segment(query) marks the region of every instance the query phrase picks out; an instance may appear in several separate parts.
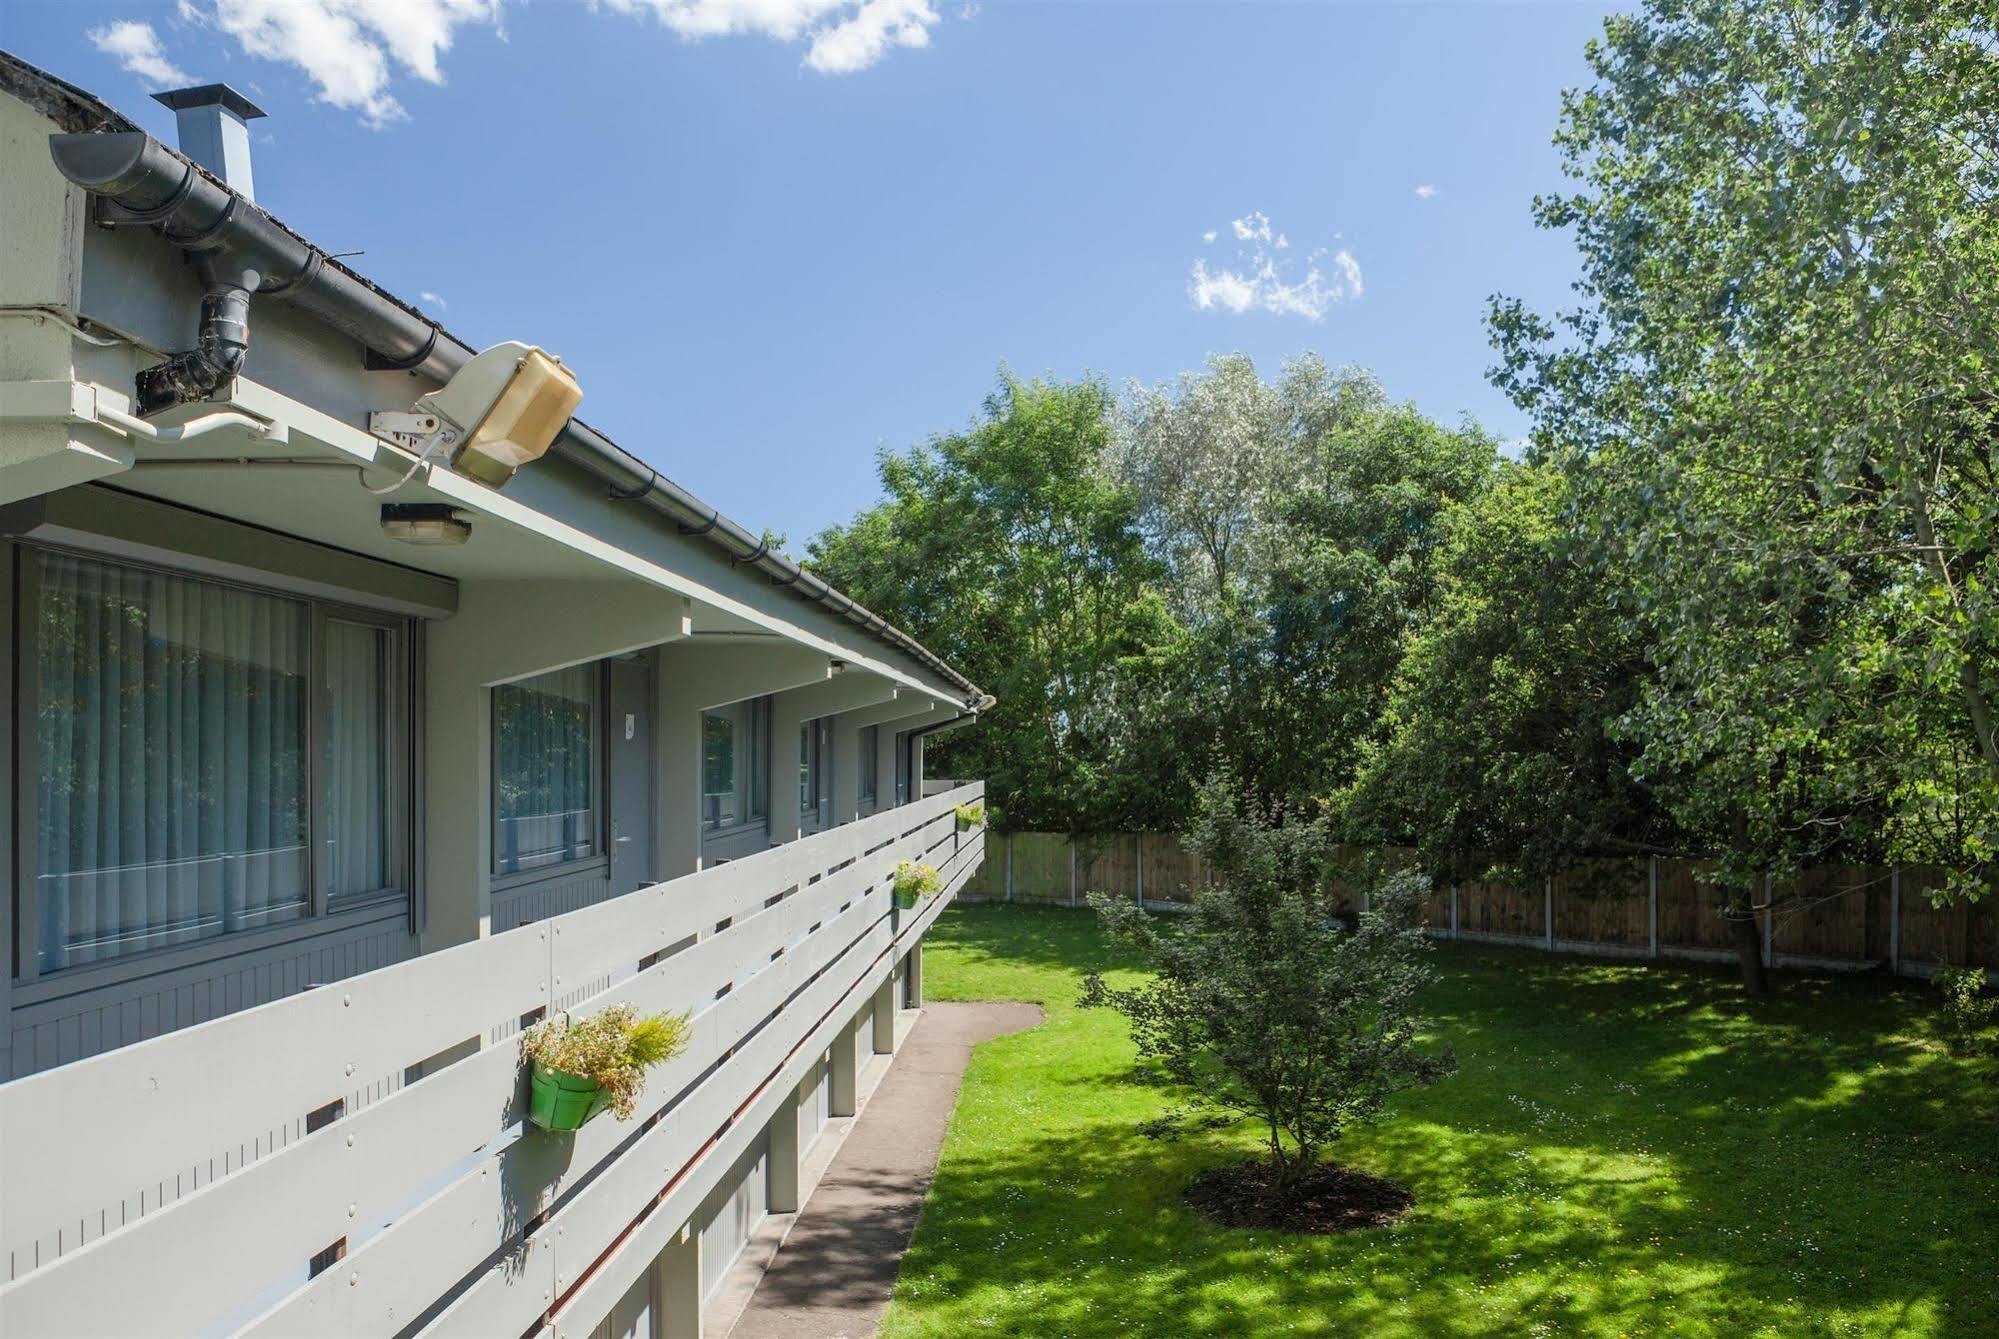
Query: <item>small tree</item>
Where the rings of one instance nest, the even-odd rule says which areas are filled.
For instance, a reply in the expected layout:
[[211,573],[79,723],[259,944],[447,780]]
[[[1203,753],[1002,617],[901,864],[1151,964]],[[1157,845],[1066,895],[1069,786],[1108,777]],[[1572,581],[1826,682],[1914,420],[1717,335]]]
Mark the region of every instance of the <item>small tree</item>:
[[1332,916],[1327,891],[1333,849],[1324,821],[1272,824],[1245,811],[1228,784],[1208,784],[1189,844],[1213,869],[1212,885],[1197,892],[1191,914],[1170,924],[1124,901],[1093,894],[1091,900],[1112,936],[1139,949],[1156,971],[1154,978],[1132,988],[1114,988],[1094,974],[1087,982],[1083,1003],[1111,1007],[1127,1016],[1140,1052],[1187,1090],[1195,1104],[1263,1122],[1279,1202],[1290,1201],[1323,1152],[1353,1124],[1375,1118],[1393,1092],[1441,1078],[1455,1067],[1449,1055],[1427,1055],[1415,1043],[1424,1023],[1413,997],[1432,974],[1421,961],[1427,948],[1413,917],[1426,880],[1410,872],[1381,880],[1354,929]]

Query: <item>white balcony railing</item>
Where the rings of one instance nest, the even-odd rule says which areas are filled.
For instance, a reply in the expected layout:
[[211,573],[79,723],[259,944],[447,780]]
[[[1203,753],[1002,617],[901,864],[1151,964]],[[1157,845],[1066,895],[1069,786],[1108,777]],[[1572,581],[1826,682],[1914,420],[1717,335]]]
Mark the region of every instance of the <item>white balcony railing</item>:
[[[680,879],[0,1086],[0,1334],[382,1334],[585,1335],[668,1243],[981,861],[982,832],[958,833],[952,809],[983,794],[975,783]],[[634,1121],[597,1120],[573,1136],[523,1135],[524,1084],[512,1036],[540,1010],[593,1010],[614,1003],[693,1012],[689,1051],[652,1075]],[[945,893],[913,911],[893,912],[888,879],[899,859],[926,859],[945,875]],[[427,1060],[429,1073],[407,1084],[393,1081]]]

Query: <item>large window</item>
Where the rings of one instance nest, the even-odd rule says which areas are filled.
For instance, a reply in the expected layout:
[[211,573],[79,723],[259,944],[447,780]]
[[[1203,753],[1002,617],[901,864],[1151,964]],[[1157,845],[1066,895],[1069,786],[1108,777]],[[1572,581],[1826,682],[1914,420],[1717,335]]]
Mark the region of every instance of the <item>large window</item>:
[[769,698],[758,698],[703,713],[702,822],[704,831],[713,832],[764,821],[767,813],[766,769],[768,756]]
[[397,890],[402,881],[401,787],[396,784],[406,686],[401,624],[350,619],[314,604],[192,577],[51,551],[28,551],[21,628],[30,653],[34,893],[19,914],[33,929],[22,942],[40,973],[298,919],[322,906]]
[[535,870],[596,856],[600,852],[597,755],[601,667],[589,664],[555,671],[493,689],[495,822],[494,831],[494,871],[500,875]]

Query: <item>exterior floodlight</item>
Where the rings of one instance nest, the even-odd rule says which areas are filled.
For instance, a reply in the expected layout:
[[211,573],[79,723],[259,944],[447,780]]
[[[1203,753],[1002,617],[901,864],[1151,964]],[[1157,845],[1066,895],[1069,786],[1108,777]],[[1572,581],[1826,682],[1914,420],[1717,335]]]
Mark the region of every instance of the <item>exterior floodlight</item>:
[[374,413],[369,418],[372,432],[426,454],[439,448],[451,450],[450,463],[455,470],[492,487],[503,487],[518,468],[542,456],[583,398],[577,381],[556,357],[537,347],[504,341],[471,358],[442,388],[419,397],[410,413]]

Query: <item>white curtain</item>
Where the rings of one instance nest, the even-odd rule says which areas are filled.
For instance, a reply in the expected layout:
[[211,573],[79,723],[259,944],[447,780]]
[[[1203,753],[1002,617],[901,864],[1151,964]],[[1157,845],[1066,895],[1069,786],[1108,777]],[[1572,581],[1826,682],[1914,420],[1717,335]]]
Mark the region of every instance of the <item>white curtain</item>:
[[584,664],[494,688],[495,774],[497,793],[495,871],[502,873],[548,866],[596,853],[593,743],[598,667]]
[[387,813],[390,793],[388,685],[390,681],[392,637],[386,628],[330,620],[326,626],[324,657],[325,707],[322,821],[318,839],[326,854],[326,885],[330,900],[374,893],[390,886]]
[[38,555],[40,599],[36,628],[38,960],[43,971],[294,918],[306,910],[305,769],[307,610],[302,604],[174,575],[45,552]]

